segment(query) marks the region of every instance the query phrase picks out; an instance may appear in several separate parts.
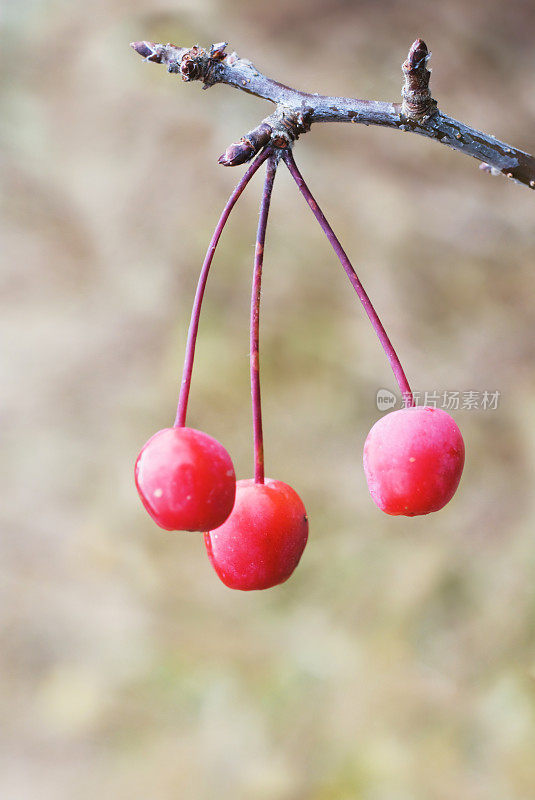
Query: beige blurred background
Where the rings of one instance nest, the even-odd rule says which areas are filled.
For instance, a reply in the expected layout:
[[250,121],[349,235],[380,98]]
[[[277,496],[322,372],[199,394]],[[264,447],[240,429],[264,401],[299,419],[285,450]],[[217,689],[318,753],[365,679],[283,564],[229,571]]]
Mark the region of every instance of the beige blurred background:
[[[298,571],[287,584],[263,593],[233,593],[217,580],[198,534],[163,534],[144,513],[133,484],[133,461],[144,440],[173,420],[190,306],[201,260],[219,212],[242,170],[218,167],[218,155],[271,110],[265,102],[217,85],[206,93],[141,60],[127,45],[134,39],[205,45],[223,40],[273,77],[311,91],[393,100],[400,97],[401,64],[414,37],[424,37],[432,51],[432,88],[443,111],[531,152],[535,151],[535,3],[520,0],[430,3],[413,1],[221,0],[3,0],[3,164],[6,216],[1,277],[1,668],[0,796],[6,800],[448,800],[529,800],[535,796],[535,357],[534,194],[479,171],[477,162],[415,136],[362,126],[318,125],[296,146],[296,158],[359,270],[417,390],[500,391],[499,410],[456,412],[467,446],[467,465],[458,495],[442,513],[417,520],[382,516],[368,495],[361,463],[363,439],[379,414],[374,401],[378,387],[395,388],[388,365],[335,258],[284,168],[277,178],[266,252],[262,337],[267,472],[294,485],[310,510],[310,541]],[[226,229],[207,294],[188,422],[220,438],[232,453],[240,477],[250,476],[252,466],[247,354],[249,283],[260,182],[256,178]]]

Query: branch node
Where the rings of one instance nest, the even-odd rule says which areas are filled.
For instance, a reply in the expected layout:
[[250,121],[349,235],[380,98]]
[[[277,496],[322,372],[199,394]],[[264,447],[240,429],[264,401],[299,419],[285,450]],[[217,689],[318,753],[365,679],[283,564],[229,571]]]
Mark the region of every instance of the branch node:
[[432,98],[429,86],[430,72],[426,67],[430,54],[424,40],[417,38],[409,50],[408,56],[402,67],[405,80],[401,93],[403,99],[401,113],[410,120],[420,121],[433,115],[437,110],[437,102]]
[[167,71],[172,74],[180,74],[183,81],[190,81],[199,80],[203,82],[205,89],[217,82],[217,70],[220,64],[226,57],[225,49],[227,42],[222,42],[212,45],[208,51],[197,44],[190,48],[181,48],[169,43],[165,45],[146,41],[130,43],[132,48],[147,61],[167,65]]
[[279,106],[275,113],[263,120],[257,127],[250,131],[237,142],[231,144],[219,158],[218,163],[224,166],[236,166],[247,162],[263,148],[269,144],[278,149],[285,149],[291,146],[300,134],[310,130],[310,116],[313,110],[304,104],[298,109],[290,109]]
[[290,109],[281,107],[278,114],[272,116],[278,116],[278,124],[274,125],[274,132],[272,136],[272,144],[277,147],[286,148],[299,138],[300,135],[310,130],[311,124],[310,118],[312,113],[312,108],[303,103],[299,109]]

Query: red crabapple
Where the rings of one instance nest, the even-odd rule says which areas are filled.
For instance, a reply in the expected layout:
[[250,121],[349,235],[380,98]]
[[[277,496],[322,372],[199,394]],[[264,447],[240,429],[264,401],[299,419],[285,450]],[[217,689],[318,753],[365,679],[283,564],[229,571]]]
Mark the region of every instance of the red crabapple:
[[370,493],[377,506],[387,514],[412,516],[428,514],[445,506],[453,496],[459,483],[463,469],[465,453],[463,438],[457,425],[449,414],[438,408],[413,406],[389,413],[377,421],[368,434],[364,448],[364,468]]
[[235,471],[229,454],[219,442],[204,432],[186,427],[174,427],[160,430],[149,439],[140,452],[135,465],[135,478],[138,491],[145,508],[158,525],[167,530],[205,531],[220,525],[226,520],[233,508],[236,488]]
[[232,513],[223,525],[205,534],[205,543],[210,560],[219,577],[228,588],[243,590],[266,589],[287,581],[299,562],[308,538],[308,521],[304,505],[295,491],[284,482],[268,479],[262,484],[251,479],[237,481],[236,500]]

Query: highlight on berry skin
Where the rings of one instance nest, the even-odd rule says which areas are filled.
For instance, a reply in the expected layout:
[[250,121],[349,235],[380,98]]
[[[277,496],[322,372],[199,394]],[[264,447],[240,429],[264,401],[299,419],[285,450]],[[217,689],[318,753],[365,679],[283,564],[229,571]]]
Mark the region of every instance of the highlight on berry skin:
[[363,462],[368,487],[375,504],[387,514],[411,516],[424,515],[441,509],[451,500],[459,484],[463,469],[465,457],[464,443],[460,430],[451,416],[441,409],[414,406],[388,413],[376,422],[369,433],[364,446]]
[[204,432],[184,427],[174,427],[160,430],[149,439],[140,452],[135,465],[135,483],[144,506],[152,518],[161,528],[171,531],[202,531],[221,525],[231,513],[234,503],[236,488],[235,470],[230,455],[218,441]]

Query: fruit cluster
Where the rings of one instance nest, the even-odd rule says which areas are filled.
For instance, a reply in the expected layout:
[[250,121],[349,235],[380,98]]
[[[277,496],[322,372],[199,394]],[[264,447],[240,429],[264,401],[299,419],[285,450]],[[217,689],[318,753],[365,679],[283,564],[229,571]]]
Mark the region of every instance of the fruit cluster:
[[[259,370],[259,315],[264,246],[273,184],[279,159],[283,159],[338,256],[382,344],[404,398],[405,408],[384,415],[372,428],[364,445],[364,469],[370,493],[377,506],[387,514],[413,516],[437,511],[451,499],[459,483],[464,463],[464,443],[458,427],[450,415],[439,409],[417,406],[398,358],[379,319],[346,254],[296,166],[291,150],[266,147],[248,168],[226,204],[209,245],[197,287],[190,324],[175,426],[156,432],[143,447],[135,464],[135,480],[142,502],[155,523],[167,530],[203,531],[207,554],[218,576],[229,588],[246,590],[270,588],[287,580],[300,560],[308,538],[308,518],[300,496],[284,482],[265,478]],[[250,332],[250,363],[254,442],[254,478],[236,481],[232,459],[224,447],[208,434],[185,425],[200,314],[205,288],[215,249],[232,208],[259,166],[268,161],[259,217],[252,284]]]

